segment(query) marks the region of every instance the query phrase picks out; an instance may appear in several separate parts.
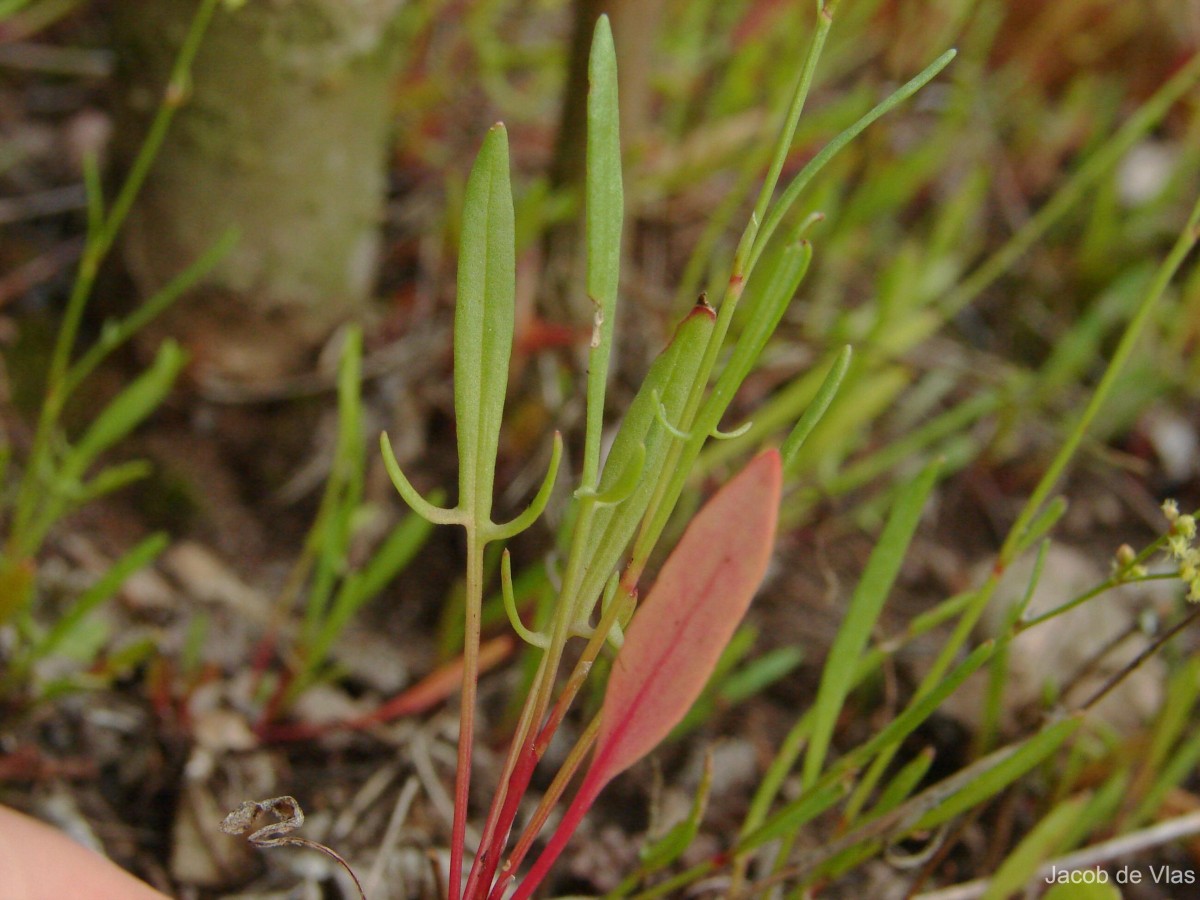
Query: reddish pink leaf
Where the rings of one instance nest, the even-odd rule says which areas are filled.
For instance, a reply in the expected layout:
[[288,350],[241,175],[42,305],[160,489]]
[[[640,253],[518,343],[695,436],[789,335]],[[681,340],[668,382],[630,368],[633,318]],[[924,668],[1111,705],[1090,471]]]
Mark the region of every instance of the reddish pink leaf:
[[717,493],[693,519],[634,618],[609,678],[593,760],[578,792],[556,832],[512,900],[524,900],[535,889],[602,788],[617,775],[642,758],[669,734],[699,696],[763,578],[772,550],[782,483],[780,455],[772,449],[759,455]]
[[781,463],[777,451],[762,453],[712,498],[690,524],[634,619],[610,677],[602,711],[593,771],[606,782],[647,754],[679,723],[700,694],[762,581],[772,550],[781,488]]

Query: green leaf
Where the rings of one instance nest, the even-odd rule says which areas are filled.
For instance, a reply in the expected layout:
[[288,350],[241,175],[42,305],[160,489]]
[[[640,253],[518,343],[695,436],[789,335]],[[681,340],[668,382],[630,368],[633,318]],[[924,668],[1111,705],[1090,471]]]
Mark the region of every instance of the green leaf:
[[869,817],[873,818],[889,811],[905,800],[918,786],[924,779],[934,761],[935,753],[932,747],[927,747],[904,766],[891,780],[883,790],[878,801],[871,810]]
[[[869,843],[895,842],[912,833],[932,830],[961,814],[979,806],[1009,786],[1062,746],[1081,725],[1082,719],[1076,716],[1051,724],[1032,737],[994,752],[928,788],[899,807],[852,829],[847,833],[804,855],[798,866],[808,872],[816,872],[853,849]],[[789,833],[787,829],[780,828],[773,834],[781,836]],[[840,780],[832,780],[831,784],[841,784]]]
[[[1129,793],[1130,780],[1127,770],[1118,770],[1097,790],[1093,794],[1072,829],[1068,831],[1060,845],[1065,849],[1077,847],[1089,837],[1100,831],[1111,828],[1119,809],[1125,806]],[[1072,752],[1073,760],[1078,760],[1085,766],[1090,765],[1093,760],[1085,758],[1090,752],[1084,749],[1082,753]],[[1058,771],[1063,773],[1064,782],[1070,775],[1070,770],[1065,766]],[[1072,747],[1073,752],[1080,748]]]
[[654,433],[662,428],[658,419],[661,405],[669,416],[679,411],[679,397],[685,396],[710,336],[715,319],[713,311],[707,306],[697,305],[679,324],[670,342],[656,358],[622,420],[607,457],[599,487],[601,494],[617,493],[619,488],[624,488],[630,463],[642,455],[641,474],[646,477],[653,473],[655,460],[661,463],[661,457],[652,456],[651,444],[657,448],[660,437]]
[[304,671],[296,680],[303,684],[323,665],[330,650],[339,636],[362,606],[377,595],[414,557],[432,530],[432,524],[416,514],[411,514],[394,528],[362,569],[352,572],[342,580],[327,613],[320,622],[310,644],[305,650]]
[[514,215],[510,182],[507,136],[503,124],[496,124],[487,134],[466,185],[460,246],[454,328],[454,386],[459,462],[460,508],[479,524],[490,520],[494,474],[514,330],[515,273]]
[[1111,883],[1072,884],[1068,883],[1058,883],[1049,888],[1042,896],[1042,900],[1121,900],[1122,896],[1121,890]]
[[688,814],[658,839],[644,845],[639,849],[640,869],[644,874],[651,874],[671,864],[682,855],[697,837],[706,806],[712,782],[713,770],[712,753],[705,754],[705,763],[702,777]]
[[[885,814],[909,797],[925,777],[933,763],[935,754],[931,747],[927,747],[905,765],[885,787],[878,801],[865,818],[868,822]],[[880,847],[878,841],[868,840],[837,855],[818,870],[818,877],[833,879],[879,853]]]
[[230,229],[216,242],[158,292],[144,301],[125,319],[113,322],[105,322],[98,341],[68,370],[63,390],[64,395],[71,395],[107,356],[141,330],[199,282],[219,262],[234,248],[238,237],[236,230]]
[[915,94],[947,66],[956,54],[956,50],[948,50],[922,71],[832,140],[793,178],[777,202],[772,206],[759,232],[746,270],[752,270],[766,244],[800,194],[815,175],[839,152],[872,123]]
[[865,742],[842,758],[831,772],[826,774],[814,787],[783,807],[759,828],[744,835],[738,842],[739,851],[753,849],[772,839],[792,832],[797,825],[797,809],[809,803],[812,794],[819,793],[830,785],[841,784],[847,774],[863,765],[879,752],[896,747],[937,709],[946,698],[958,688],[962,682],[985,663],[993,651],[991,643],[980,646],[930,692],[914,699],[904,711]]
[[376,595],[402,570],[409,564],[428,538],[432,530],[430,523],[416,515],[405,517],[388,535],[363,568],[360,589],[368,598]]
[[[651,554],[673,512],[695,462],[709,436],[717,433],[719,422],[738,388],[758,358],[807,272],[812,250],[806,241],[787,243],[769,258],[769,263],[747,283],[745,290],[750,303],[751,315],[709,397],[697,407],[702,390],[713,370],[717,354],[738,304],[736,293],[727,295],[689,393],[687,410],[697,409],[693,422],[683,422],[680,416],[674,417],[692,432],[684,446],[675,448],[635,542],[632,554],[634,566],[640,566]],[[756,429],[751,425],[724,436],[722,443],[735,455],[738,448],[756,444],[748,439]]]
[[85,504],[122,488],[136,481],[148,477],[153,470],[152,464],[144,460],[134,460],[105,468],[81,487],[80,493],[71,499],[76,503]]
[[102,661],[102,673],[107,681],[126,675],[152,658],[158,653],[158,644],[152,636],[144,636],[134,640],[107,653]]
[[789,470],[797,455],[811,433],[822,418],[835,397],[848,370],[852,355],[852,348],[847,344],[835,358],[816,395],[807,407],[781,448],[785,471]]
[[595,307],[592,337],[588,363],[587,416],[584,464],[581,482],[585,489],[594,487],[598,473],[605,396],[619,284],[621,239],[623,220],[623,196],[615,50],[607,15],[602,15],[596,23],[589,63],[589,92],[587,110],[586,197],[587,293]]
[[699,303],[679,325],[670,343],[656,359],[628,409],[611,447],[599,485],[600,496],[606,497],[624,491],[627,469],[642,457],[638,484],[618,506],[597,508],[594,514],[593,534],[598,535],[579,594],[586,607],[575,611],[575,621],[586,619],[609,576],[619,562],[647,510],[674,439],[658,419],[663,410],[668,418],[678,421],[714,327],[715,317],[711,307]]
[[725,704],[735,706],[761,692],[795,669],[803,661],[804,653],[799,646],[785,646],[773,650],[751,661],[728,677],[720,687],[720,697]]
[[[959,773],[953,780],[962,781],[961,787],[951,793],[906,829],[907,833],[932,829],[992,798],[1028,772],[1062,746],[1078,729],[1082,721],[1078,716],[1056,722],[1025,741],[993,753]],[[938,785],[924,793],[922,797],[936,793]]]
[[14,15],[30,3],[32,0],[0,0],[0,22]]
[[964,681],[991,658],[995,645],[990,641],[978,647],[950,672],[930,691],[914,698],[906,708],[890,722],[859,747],[847,754],[844,762],[847,767],[859,766],[876,753],[897,746],[922,724]]
[[776,839],[795,834],[797,830],[820,815],[844,797],[850,788],[850,784],[840,781],[832,780],[805,793],[745,839],[739,841],[737,847],[738,851],[749,850]]
[[546,473],[537,493],[527,508],[507,523],[484,525],[483,534],[488,541],[506,540],[529,528],[544,510],[550,498],[556,479],[562,452],[562,434],[556,431],[553,438],[551,456]]
[[96,457],[128,434],[142,421],[161,405],[186,361],[186,354],[176,342],[168,340],[162,344],[151,367],[137,378],[116,397],[96,418],[63,460],[61,476],[70,481],[78,480]]
[[1037,824],[1008,856],[992,878],[980,900],[1001,900],[1019,893],[1022,887],[1034,879],[1041,864],[1064,849],[1063,841],[1073,829],[1086,807],[1087,797],[1077,797],[1060,804]]
[[793,241],[773,253],[746,286],[742,304],[749,314],[745,328],[738,338],[730,358],[697,416],[697,428],[707,433],[717,426],[738,388],[749,374],[771,337],[804,278],[812,259],[812,246],[806,241]]
[[325,618],[338,578],[344,573],[354,520],[360,505],[365,463],[362,429],[362,409],[360,389],[362,345],[361,331],[355,327],[348,330],[342,347],[337,380],[338,406],[338,431],[332,466],[314,523],[306,541],[306,552],[314,556],[314,570],[306,601],[303,641],[311,648],[317,641],[316,634]]
[[1030,523],[1021,538],[1016,551],[1018,555],[1022,554],[1048,534],[1055,526],[1067,510],[1067,500],[1061,495],[1051,500]]
[[897,500],[891,516],[868,562],[862,577],[852,597],[843,623],[829,652],[814,707],[815,719],[811,738],[804,760],[802,783],[807,787],[815,783],[823,765],[836,722],[853,681],[859,661],[901,565],[938,472],[938,464],[928,464],[917,478],[907,485]]
[[57,651],[60,646],[73,640],[73,636],[89,614],[112,597],[130,575],[147,565],[165,550],[169,542],[166,534],[156,534],[144,540],[127,553],[115,561],[101,577],[77,599],[55,623],[33,650],[33,658],[40,658]]
[[1148,785],[1131,816],[1132,825],[1141,825],[1153,819],[1167,794],[1193,773],[1200,758],[1200,729],[1195,726],[1195,705],[1200,689],[1200,659],[1193,657],[1179,667],[1168,685],[1166,696],[1153,728],[1149,745],[1141,755],[1138,767],[1138,781]]
[[1152,314],[1173,278],[1200,238],[1200,198],[1196,198],[1186,223],[1168,254],[1156,270],[1154,277],[1142,296],[1089,400],[1073,425],[1067,430],[1065,438],[1013,524],[999,554],[1000,563],[1006,564],[1015,558],[1017,551],[1060,478],[1065,472],[1093,422],[1103,408],[1122,374],[1123,369],[1135,352],[1141,332],[1152,319]]
[[394,487],[411,509],[433,524],[463,524],[464,520],[462,512],[456,508],[452,509],[444,508],[423,498],[408,480],[400,468],[386,432],[381,432],[380,437],[380,450],[385,468]]

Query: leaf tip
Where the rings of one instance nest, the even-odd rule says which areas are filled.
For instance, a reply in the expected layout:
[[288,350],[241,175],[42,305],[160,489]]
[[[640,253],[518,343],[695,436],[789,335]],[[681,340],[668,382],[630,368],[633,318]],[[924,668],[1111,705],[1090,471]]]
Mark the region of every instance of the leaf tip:
[[781,451],[777,448],[770,448],[763,451],[748,464],[747,469],[752,466],[759,467],[763,469],[776,493],[780,492],[782,485],[782,458]]
[[606,13],[602,13],[597,19],[593,35],[594,46],[602,42],[606,45],[613,46],[613,39],[609,17]]

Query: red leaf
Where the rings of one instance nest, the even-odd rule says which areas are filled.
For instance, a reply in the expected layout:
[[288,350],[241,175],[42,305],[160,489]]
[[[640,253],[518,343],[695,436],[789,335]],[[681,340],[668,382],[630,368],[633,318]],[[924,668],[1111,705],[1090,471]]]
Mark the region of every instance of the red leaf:
[[730,640],[763,578],[772,550],[781,486],[780,458],[776,450],[761,454],[711,499],[690,524],[635,617],[609,679],[592,770],[604,783],[635,763],[656,746],[680,722],[704,688],[722,651]]
[[772,550],[782,483],[780,455],[774,449],[760,454],[718,492],[693,519],[634,618],[609,679],[592,763],[578,792],[556,832],[512,900],[523,900],[535,889],[600,791],[610,780],[642,758],[669,734],[699,696],[763,578]]

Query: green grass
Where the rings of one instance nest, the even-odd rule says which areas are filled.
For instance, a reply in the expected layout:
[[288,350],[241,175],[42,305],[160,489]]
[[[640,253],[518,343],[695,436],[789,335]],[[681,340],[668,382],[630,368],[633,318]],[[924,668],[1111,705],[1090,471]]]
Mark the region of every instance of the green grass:
[[[995,383],[940,410],[959,385],[934,368],[920,373],[907,358],[992,287],[1079,208],[1085,199],[1198,79],[1200,63],[1187,64],[1116,133],[1092,149],[1081,166],[1010,238],[979,258],[980,240],[960,240],[978,226],[986,181],[969,161],[953,159],[968,118],[953,102],[911,154],[866,165],[865,176],[850,181],[837,164],[863,131],[934,78],[954,56],[948,52],[883,102],[863,108],[861,95],[849,95],[844,129],[776,192],[837,6],[823,4],[806,61],[783,109],[780,137],[771,154],[750,154],[750,165],[768,169],[748,226],[729,257],[715,253],[715,228],[702,243],[714,269],[725,259],[729,275],[712,281],[716,319],[694,312],[651,371],[624,419],[599,481],[597,447],[614,313],[621,194],[604,186],[621,175],[612,167],[615,113],[603,111],[611,72],[593,69],[587,190],[588,292],[596,307],[588,377],[588,410],[581,482],[554,625],[539,635],[520,628],[540,662],[504,775],[510,796],[500,795],[483,834],[490,860],[498,860],[512,802],[527,783],[534,737],[547,714],[564,641],[573,632],[589,638],[586,660],[617,618],[621,592],[630,596],[697,464],[707,473],[784,434],[789,475],[806,485],[786,507],[791,523],[811,515],[815,500],[895,479],[908,483],[876,492],[861,508],[864,514],[893,508],[828,656],[813,707],[802,716],[767,778],[730,857],[743,880],[752,853],[768,842],[784,839],[769,873],[753,889],[784,881],[803,884],[842,873],[904,834],[938,827],[978,809],[1070,744],[1082,721],[1071,717],[992,752],[946,782],[913,796],[928,760],[890,771],[900,744],[964,678],[994,657],[992,644],[969,648],[974,627],[994,592],[999,573],[1053,530],[1065,507],[1052,493],[1111,397],[1134,348],[1196,238],[1196,210],[1156,271],[1122,296],[1123,314],[1108,313],[1060,344],[1042,371],[1012,365]],[[994,577],[954,601],[946,617],[953,626],[906,709],[856,751],[829,761],[832,735],[853,689],[889,655],[867,647],[934,482],[968,465],[988,448],[969,434],[982,421],[1039,397],[1045,402],[1104,348],[1105,329],[1122,328],[1116,346],[1080,414],[1064,425],[1060,445],[999,548]],[[804,282],[815,243],[826,237],[833,276],[844,279],[857,254],[839,245],[914,201],[936,175],[953,163],[967,170],[964,190],[935,212],[926,231],[905,237],[880,280],[874,305],[823,309],[822,285]],[[723,436],[716,429],[757,359],[775,346],[771,338],[803,281],[824,340],[849,340],[856,346],[797,377],[752,411],[749,425]],[[796,834],[843,800],[838,848],[797,865],[788,852]],[[1037,831],[1056,847],[1099,813],[1080,798],[1056,807]],[[873,421],[901,405],[908,431],[864,456],[860,449]],[[995,892],[1025,877],[1043,858],[1023,844],[998,872]],[[471,461],[475,439],[459,398],[460,471],[487,470],[488,456]],[[628,552],[619,587],[595,631],[587,630],[591,609]],[[961,5],[953,24],[984,30],[966,37],[982,53],[993,22]],[[821,202],[826,225],[792,213],[798,199],[811,193]],[[801,798],[783,804],[777,792],[799,757]],[[715,869],[710,862],[639,896],[657,896]],[[475,341],[456,342],[456,365],[473,380]],[[977,59],[964,66],[967,91],[983,84]],[[468,896],[487,895],[488,872],[467,881]],[[464,854],[461,825],[456,825],[452,868]],[[494,252],[467,241],[464,228],[463,256]],[[514,239],[508,227],[488,234],[506,246]],[[477,586],[468,602],[468,624],[483,593]],[[478,627],[467,624],[467,655],[478,640]],[[793,222],[787,242],[771,242],[785,222]],[[873,228],[871,241],[894,239],[887,228]],[[468,752],[460,750],[460,802]],[[1018,610],[1001,645],[1018,632]],[[393,470],[398,487],[408,497],[408,483]],[[573,697],[574,676],[563,697]],[[628,879],[619,894],[637,887]]]
[[[787,529],[837,519],[837,532],[867,534],[875,546],[846,598],[827,657],[812,654],[802,633],[756,659],[754,626],[737,631],[674,740],[705,740],[722,725],[721,710],[798,673],[817,685],[811,704],[799,711],[719,854],[685,867],[680,860],[706,826],[707,775],[684,821],[646,842],[639,863],[608,896],[672,896],[709,874],[731,874],[734,897],[832,886],[903,840],[954,840],[970,822],[990,827],[998,799],[1019,798],[1028,827],[997,851],[983,896],[1008,896],[1066,853],[1144,829],[1167,815],[1166,800],[1200,761],[1200,730],[1194,724],[1200,671],[1168,642],[1193,616],[1181,602],[1146,642],[1172,672],[1161,709],[1141,734],[1112,734],[1077,710],[1053,709],[1041,724],[1016,733],[1002,727],[1009,655],[1022,634],[1082,605],[1107,603],[1117,585],[1188,576],[1181,557],[1159,565],[1177,523],[1117,562],[1112,577],[1034,619],[1025,616],[1049,543],[1061,534],[1074,470],[1098,469],[1147,404],[1195,401],[1200,271],[1188,262],[1200,233],[1200,120],[1186,102],[1200,80],[1196,54],[1135,91],[1115,67],[1079,65],[1063,83],[1039,75],[1055,48],[1124,38],[1120,19],[1078,34],[1092,0],[1063,0],[1022,32],[1000,0],[752,5],[711,1],[676,4],[654,90],[664,107],[623,162],[618,131],[617,62],[606,27],[599,30],[592,59],[587,172],[580,197],[553,195],[495,126],[444,222],[459,244],[454,359],[458,492],[454,505],[416,493],[383,440],[385,465],[415,515],[402,522],[361,570],[344,565],[364,505],[360,335],[347,338],[339,374],[339,437],[333,473],[282,605],[299,609],[298,668],[281,675],[282,703],[335,671],[330,650],[354,614],[410,559],[434,523],[465,530],[461,615],[444,650],[463,653],[465,672],[449,893],[459,895],[464,877],[480,634],[509,617],[526,643],[526,694],[481,841],[489,856],[465,877],[469,897],[495,896],[505,881],[496,875],[536,762],[579,691],[617,655],[639,594],[706,489],[764,447],[781,446],[787,482],[780,520]],[[29,458],[8,462],[8,538],[0,565],[0,622],[14,623],[23,643],[3,687],[27,683],[39,657],[69,649],[87,661],[108,636],[88,633],[89,614],[166,544],[162,535],[136,546],[54,623],[35,622],[36,556],[64,513],[144,474],[136,464],[94,471],[97,461],[160,403],[184,360],[173,345],[78,437],[62,442],[61,407],[107,354],[188,286],[227,244],[71,363],[82,304],[144,170],[106,211],[92,174],[89,251],[53,358],[43,418]],[[585,404],[579,434],[554,439],[548,474],[529,508],[507,524],[493,521],[509,363],[514,339],[517,260],[581,203],[586,227],[579,285],[591,338],[574,362],[547,361]],[[989,574],[886,635],[883,616],[928,510],[979,473],[1008,474],[991,515],[1000,531]],[[463,26],[488,102],[503,112],[516,141],[544,119],[559,51],[539,40],[506,42],[507,5],[475,4]],[[988,692],[966,766],[934,781],[932,751],[908,746],[946,699],[973,673],[987,674]],[[671,284],[641,284],[652,270],[630,247],[631,228],[677,200],[706,208],[686,254],[670,260]],[[496,552],[552,505],[559,515],[556,565],[517,566]],[[1026,554],[1039,554],[1027,591],[989,641],[975,633],[1005,571]],[[1132,200],[1121,187],[1130,151],[1168,141],[1176,152],[1161,190]],[[870,690],[919,638],[938,648],[886,715],[873,708]],[[457,74],[432,65],[405,114],[428,114]],[[663,352],[642,364],[614,353],[630,330],[659,328]],[[431,39],[440,4],[416,4],[405,28]],[[551,792],[565,789],[596,731],[584,731]],[[449,147],[429,138],[413,155],[445,165]],[[614,401],[614,375],[633,385],[628,403]],[[657,308],[632,307],[637,296],[658,296]],[[517,605],[536,596],[536,619]],[[714,305],[694,306],[702,288]]]

